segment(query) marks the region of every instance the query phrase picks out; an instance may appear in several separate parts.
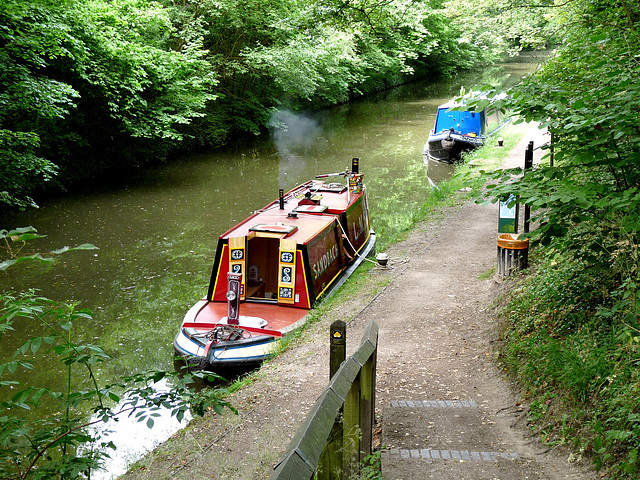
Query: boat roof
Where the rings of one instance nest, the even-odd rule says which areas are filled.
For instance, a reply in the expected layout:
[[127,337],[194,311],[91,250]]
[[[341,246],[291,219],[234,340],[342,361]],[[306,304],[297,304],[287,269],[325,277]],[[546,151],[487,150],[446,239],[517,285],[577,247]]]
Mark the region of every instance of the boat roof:
[[[263,232],[263,236],[271,236],[295,240],[299,244],[306,244],[335,221],[337,215],[347,210],[348,206],[356,201],[361,194],[349,193],[345,184],[310,181],[293,189],[284,196],[284,209],[280,209],[279,200],[270,203],[222,235],[221,239],[246,236],[254,232]],[[312,199],[305,205],[299,205],[308,193]]]

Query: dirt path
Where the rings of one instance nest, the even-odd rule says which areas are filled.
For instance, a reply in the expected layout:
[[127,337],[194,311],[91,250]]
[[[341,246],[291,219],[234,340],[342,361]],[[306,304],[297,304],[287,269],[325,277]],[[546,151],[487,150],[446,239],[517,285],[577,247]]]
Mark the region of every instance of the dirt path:
[[[523,407],[491,360],[491,341],[495,334],[495,326],[487,307],[501,288],[495,277],[486,275],[496,263],[497,206],[468,204],[441,225],[436,237],[425,243],[417,234],[404,244],[412,260],[385,293],[384,303],[369,312],[379,322],[381,342],[379,358],[378,407],[382,411],[383,452],[383,474],[386,479],[469,479],[541,479],[592,478],[585,468],[567,462],[568,453],[555,452],[549,455],[535,439],[526,436]],[[534,129],[511,154],[507,166],[523,165],[525,147],[531,139],[537,147],[546,140]]]
[[[348,321],[348,353],[353,351],[367,322],[374,319],[379,326],[377,410],[382,428],[383,474],[387,480],[432,479],[483,480],[595,478],[584,465],[568,462],[569,454],[558,450],[548,452],[527,434],[522,407],[507,382],[491,361],[491,342],[496,333],[488,307],[502,286],[489,274],[496,261],[497,207],[469,204],[445,211],[440,221],[421,225],[406,240],[389,248],[390,267],[373,269],[358,285],[350,285],[319,322],[305,332],[301,343],[261,369],[256,381],[231,399],[240,415],[209,416],[195,421],[151,454],[123,479],[266,479],[312,404],[328,383],[328,326],[338,318]],[[545,140],[534,128],[513,151],[509,161],[521,165],[529,140],[538,146]]]

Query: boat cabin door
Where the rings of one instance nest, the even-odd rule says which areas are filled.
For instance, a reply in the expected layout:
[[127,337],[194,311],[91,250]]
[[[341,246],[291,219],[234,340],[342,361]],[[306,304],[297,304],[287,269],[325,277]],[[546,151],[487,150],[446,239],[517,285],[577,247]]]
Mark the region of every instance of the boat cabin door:
[[253,232],[245,237],[235,237],[229,238],[230,257],[229,262],[229,271],[235,273],[242,274],[241,293],[241,300],[255,301],[284,304],[295,304],[296,255],[297,245],[296,241],[284,238],[280,235],[266,232]]
[[294,304],[296,241],[281,238],[281,235],[274,235],[269,233],[255,232],[247,237],[246,250],[246,272],[243,279],[244,289],[244,299],[251,300]]

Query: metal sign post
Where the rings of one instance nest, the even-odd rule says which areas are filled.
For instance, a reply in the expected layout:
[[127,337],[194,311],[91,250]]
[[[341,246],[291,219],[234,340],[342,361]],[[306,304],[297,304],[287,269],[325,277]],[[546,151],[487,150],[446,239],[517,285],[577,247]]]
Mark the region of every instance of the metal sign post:
[[[528,147],[525,153],[525,159],[524,168],[525,172],[533,167],[533,158],[534,142],[532,141],[528,143]],[[530,206],[525,204],[524,221],[524,232],[528,233],[530,229]]]
[[[498,233],[518,233],[519,204],[515,203],[515,197],[512,193],[507,201],[499,201],[499,216]],[[509,205],[513,205],[510,208]]]

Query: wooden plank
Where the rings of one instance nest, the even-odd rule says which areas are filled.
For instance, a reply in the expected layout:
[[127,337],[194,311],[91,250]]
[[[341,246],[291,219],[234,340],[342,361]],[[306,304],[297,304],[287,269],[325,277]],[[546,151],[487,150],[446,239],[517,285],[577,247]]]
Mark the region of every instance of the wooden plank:
[[321,454],[328,439],[335,419],[342,406],[343,402],[333,391],[327,389],[317,400],[300,427],[296,433],[282,459],[290,458],[292,452],[296,451],[298,455],[312,465],[317,466]]
[[297,452],[293,451],[276,467],[269,478],[271,479],[284,480],[305,480],[313,478],[315,469],[301,458]]
[[348,357],[342,364],[338,371],[330,382],[327,388],[335,392],[341,400],[343,402],[351,388],[351,385],[360,371],[361,365],[354,361],[352,357]]
[[361,344],[366,343],[364,342],[369,341],[376,347],[377,347],[379,328],[377,324],[373,321],[370,321],[366,326],[363,334]]
[[377,355],[375,351],[370,357],[363,367],[360,377],[361,390],[360,403],[360,424],[362,435],[360,451],[362,451],[360,461],[364,460],[364,458],[372,453],[373,425],[375,418],[375,391],[376,369],[376,359]]
[[343,469],[343,427],[342,418],[338,417],[334,423],[329,439],[323,451],[318,465],[316,471],[317,480],[331,480],[340,477]]
[[374,352],[376,348],[371,342],[367,341],[361,345],[358,349],[351,357],[354,361],[358,363],[361,367],[367,362]]
[[354,381],[350,390],[345,400],[344,407],[343,444],[343,479],[349,479],[354,474],[359,471],[360,463],[360,437],[361,433],[360,422],[360,377],[358,376]]

